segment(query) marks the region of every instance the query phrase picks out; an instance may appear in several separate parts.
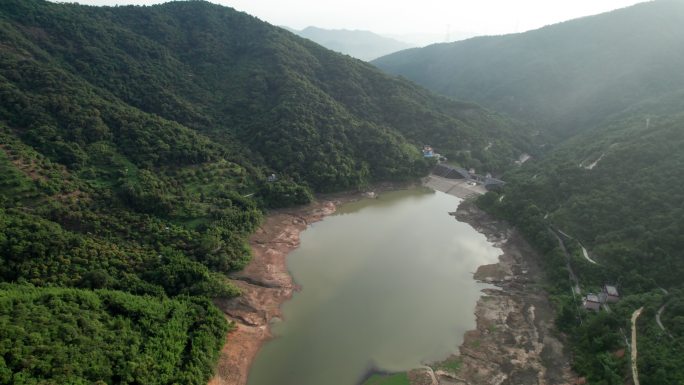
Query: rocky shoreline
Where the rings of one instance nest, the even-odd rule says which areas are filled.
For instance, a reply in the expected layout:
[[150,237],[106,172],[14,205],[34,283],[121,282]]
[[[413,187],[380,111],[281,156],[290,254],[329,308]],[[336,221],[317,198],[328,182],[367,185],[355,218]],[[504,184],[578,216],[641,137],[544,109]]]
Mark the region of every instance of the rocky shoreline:
[[570,366],[570,357],[554,327],[555,314],[546,294],[543,289],[543,272],[540,266],[539,256],[517,231],[504,222],[489,215],[481,210],[471,201],[463,201],[456,213],[456,219],[469,224],[503,251],[497,264],[480,266],[474,275],[475,279],[492,284],[495,288],[485,289],[476,306],[476,329],[466,333],[458,358],[460,366],[456,373],[438,374],[438,384],[481,385],[526,385],[575,384],[575,379]]
[[407,372],[410,385],[571,385],[576,383],[576,377],[571,371],[569,355],[554,328],[555,314],[543,289],[543,272],[539,264],[539,256],[517,231],[504,222],[489,215],[478,208],[472,200],[464,200],[453,214],[458,220],[469,224],[502,251],[498,263],[480,266],[474,274],[474,279],[494,286],[485,290],[475,306],[476,328],[467,332],[458,353],[440,362]]

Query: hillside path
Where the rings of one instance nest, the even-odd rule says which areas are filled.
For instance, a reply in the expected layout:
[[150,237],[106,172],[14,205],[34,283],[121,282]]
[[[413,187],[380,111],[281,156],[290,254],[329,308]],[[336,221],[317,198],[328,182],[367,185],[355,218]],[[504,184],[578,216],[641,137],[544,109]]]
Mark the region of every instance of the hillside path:
[[667,305],[668,304],[665,304],[661,306],[656,314],[656,321],[660,329],[671,338],[673,338],[673,337],[666,329],[662,323],[661,319],[661,315],[665,309]]
[[643,306],[635,311],[632,315],[631,320],[631,326],[632,330],[631,339],[632,342],[631,347],[631,365],[633,381],[634,385],[640,385],[638,376],[637,353],[637,339],[636,322],[642,311]]

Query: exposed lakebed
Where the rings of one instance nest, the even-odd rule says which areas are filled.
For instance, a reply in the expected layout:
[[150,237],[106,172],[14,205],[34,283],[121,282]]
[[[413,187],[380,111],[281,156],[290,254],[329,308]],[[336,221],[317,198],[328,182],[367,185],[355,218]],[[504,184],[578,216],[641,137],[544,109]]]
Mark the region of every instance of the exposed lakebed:
[[469,225],[456,220],[447,213],[456,209],[460,199],[443,193],[419,188],[385,193],[377,199],[367,199],[342,205],[334,215],[312,225],[302,234],[300,247],[288,256],[288,267],[295,281],[302,289],[283,305],[283,321],[274,324],[272,330],[275,338],[263,346],[251,368],[248,385],[294,384],[301,385],[353,385],[371,368],[389,371],[409,370],[457,352],[465,332],[475,326],[474,307],[484,285],[473,280],[472,273],[481,265],[496,262],[500,251]]

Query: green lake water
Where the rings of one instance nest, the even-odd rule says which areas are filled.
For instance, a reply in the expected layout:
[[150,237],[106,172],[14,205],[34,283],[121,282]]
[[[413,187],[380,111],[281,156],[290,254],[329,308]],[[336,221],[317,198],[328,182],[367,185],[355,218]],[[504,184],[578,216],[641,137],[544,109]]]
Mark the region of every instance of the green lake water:
[[336,214],[314,224],[302,233],[301,246],[288,256],[288,267],[295,281],[302,288],[283,307],[283,320],[273,325],[274,339],[265,344],[258,354],[250,372],[248,385],[354,385],[372,368],[390,371],[408,370],[429,362],[440,360],[457,351],[465,331],[475,327],[474,307],[484,285],[473,280],[472,275],[479,265],[495,263],[500,251],[467,224],[456,221],[448,212],[455,210],[460,200],[444,193],[423,189],[412,189],[381,194],[378,199],[369,199],[343,205]]

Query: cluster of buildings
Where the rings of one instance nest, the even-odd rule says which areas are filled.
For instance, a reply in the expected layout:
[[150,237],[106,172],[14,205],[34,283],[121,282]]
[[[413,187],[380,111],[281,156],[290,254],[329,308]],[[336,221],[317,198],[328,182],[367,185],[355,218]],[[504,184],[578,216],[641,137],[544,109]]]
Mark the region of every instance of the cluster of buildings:
[[424,145],[422,151],[424,158],[436,158],[438,162],[432,172],[435,175],[450,179],[464,179],[475,184],[483,185],[488,190],[496,190],[502,187],[506,183],[494,177],[489,173],[483,176],[476,173],[475,169],[472,168],[468,170],[458,167],[453,167],[443,163],[440,163],[448,160],[447,158],[435,152],[433,148],[429,145]]
[[602,289],[602,291],[598,294],[588,293],[583,299],[583,307],[588,310],[599,311],[602,305],[609,303],[614,303],[618,302],[620,298],[619,293],[616,287],[612,285],[605,284]]
[[433,148],[429,145],[424,145],[422,152],[425,159],[426,158],[433,158],[437,159],[438,162],[447,161],[448,159],[444,156],[440,155],[440,154],[435,152]]

